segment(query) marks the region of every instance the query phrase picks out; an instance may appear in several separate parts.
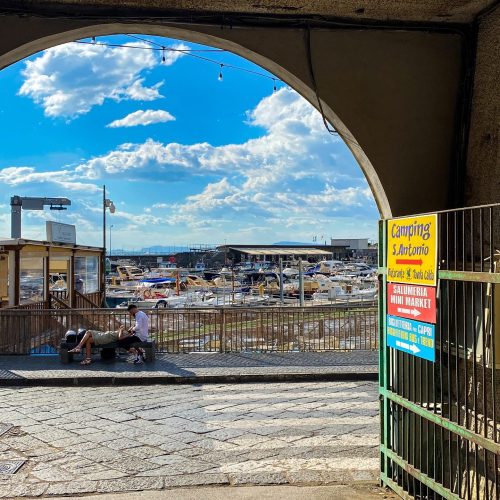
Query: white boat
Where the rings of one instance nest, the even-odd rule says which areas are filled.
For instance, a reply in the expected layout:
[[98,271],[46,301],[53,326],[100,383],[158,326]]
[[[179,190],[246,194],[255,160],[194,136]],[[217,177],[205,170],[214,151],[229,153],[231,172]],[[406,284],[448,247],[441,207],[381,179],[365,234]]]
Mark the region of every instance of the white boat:
[[174,296],[162,298],[158,298],[146,299],[134,297],[121,303],[116,306],[118,308],[127,308],[131,304],[135,304],[138,308],[149,309],[173,308],[186,307],[190,298],[186,295],[180,295],[178,296]]
[[204,263],[205,262],[200,261],[196,263],[195,268],[194,267],[195,272],[201,272],[205,271],[206,267]]
[[312,297],[313,301],[320,302],[357,302],[363,302],[365,301],[370,302],[376,299],[378,292],[378,287],[373,287],[361,289],[356,286],[348,285],[345,288],[338,285],[333,286],[333,287],[314,293]]
[[299,275],[299,270],[295,268],[289,267],[285,267],[283,270],[283,275],[288,278],[294,277]]
[[346,267],[346,273],[355,276],[368,276],[373,275],[377,271],[375,268],[371,267],[364,263],[352,262],[354,263],[349,263]]

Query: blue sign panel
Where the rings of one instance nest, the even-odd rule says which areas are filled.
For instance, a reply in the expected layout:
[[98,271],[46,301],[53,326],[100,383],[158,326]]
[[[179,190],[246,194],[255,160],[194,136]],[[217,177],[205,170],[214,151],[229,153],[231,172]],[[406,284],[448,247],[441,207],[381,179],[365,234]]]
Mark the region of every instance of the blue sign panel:
[[433,362],[435,361],[435,325],[430,324],[408,319],[387,315],[386,334],[387,346]]

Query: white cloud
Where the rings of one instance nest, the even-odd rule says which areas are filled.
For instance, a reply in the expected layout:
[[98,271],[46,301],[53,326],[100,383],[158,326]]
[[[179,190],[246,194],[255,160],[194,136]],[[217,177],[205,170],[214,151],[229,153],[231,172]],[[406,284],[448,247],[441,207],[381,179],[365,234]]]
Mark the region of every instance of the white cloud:
[[125,116],[124,118],[115,120],[106,126],[111,128],[126,127],[131,127],[139,125],[143,125],[144,126],[159,123],[163,123],[176,120],[168,111],[162,110],[139,110]]
[[116,213],[112,216],[116,219],[124,219],[127,223],[131,223],[140,226],[152,225],[167,224],[169,223],[168,220],[163,219],[160,217],[155,216],[148,213],[138,214],[131,213],[120,210],[115,212]]
[[[70,43],[48,49],[34,59],[26,61],[22,74],[24,81],[19,91],[19,95],[28,96],[43,107],[46,116],[71,118],[87,113],[95,106],[102,105],[106,99],[117,101],[125,100],[152,101],[161,97],[160,88],[163,82],[148,86],[141,74],[160,63],[159,55],[148,50],[115,48],[89,44]],[[164,64],[172,64],[184,54],[180,52],[167,52],[168,58]],[[173,48],[186,49],[184,44],[175,44]],[[149,46],[143,43],[135,42],[127,45]]]
[[7,167],[0,170],[0,182],[10,186],[15,187],[31,183],[45,183],[49,182],[57,185],[65,189],[76,191],[84,191],[90,193],[94,193],[100,191],[100,187],[88,182],[82,182],[78,180],[78,176],[73,170],[61,170],[41,172],[32,167],[23,166],[25,167]]
[[238,201],[238,196],[239,190],[228,182],[227,178],[224,178],[217,182],[207,184],[203,191],[199,194],[188,196],[186,199],[186,204],[180,207],[182,211],[207,211],[219,207],[223,207],[229,205],[234,201]]
[[[115,150],[81,164],[76,170],[85,177],[93,179],[106,175],[124,173],[133,170],[151,170],[155,172],[179,170],[194,173],[243,173],[247,178],[246,188],[255,189],[264,184],[279,183],[285,178],[324,177],[327,181],[334,171],[335,149],[340,140],[325,133],[320,115],[306,101],[293,91],[284,88],[261,101],[255,109],[248,114],[249,125],[265,128],[261,137],[238,144],[215,146],[205,142],[188,145],[173,143],[164,144],[151,139],[139,144],[123,144]],[[359,169],[355,175],[359,177]]]
[[[181,238],[187,234],[204,241],[218,239],[221,233],[248,236],[248,228],[268,228],[259,230],[264,239],[275,233],[277,239],[289,239],[293,227],[294,239],[309,238],[321,228],[322,233],[340,225],[352,224],[354,237],[358,226],[367,234],[367,220],[376,220],[377,212],[370,191],[361,171],[340,139],[330,136],[325,130],[319,113],[293,90],[281,89],[260,102],[247,116],[249,126],[262,128],[261,136],[244,142],[217,146],[204,142],[192,144],[164,143],[150,138],[141,144],[125,143],[105,154],[90,159],[74,167],[61,169],[58,178],[55,172],[36,172],[30,167],[18,167],[16,173],[0,171],[0,180],[9,178],[8,183],[18,185],[37,175],[40,181],[89,185],[103,178],[110,186],[114,180],[164,181],[171,184],[167,189],[154,189],[155,197],[137,210],[139,215],[119,210],[113,216],[127,226],[142,227],[146,234],[150,225],[152,234],[162,234],[162,226],[169,226],[169,239],[177,230]],[[184,184],[189,195],[178,196],[174,184],[178,179],[189,181]],[[201,184],[199,176],[209,176],[208,183]]]

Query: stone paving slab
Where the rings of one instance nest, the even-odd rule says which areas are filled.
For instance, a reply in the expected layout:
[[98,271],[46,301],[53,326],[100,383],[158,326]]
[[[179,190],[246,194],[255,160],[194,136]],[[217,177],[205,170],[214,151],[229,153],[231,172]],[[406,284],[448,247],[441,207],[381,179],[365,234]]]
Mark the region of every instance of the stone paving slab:
[[12,424],[12,428],[0,437],[0,456],[6,460],[27,460],[14,476],[0,475],[0,498],[68,496],[215,486],[220,488],[253,485],[342,485],[378,481],[379,453],[378,383],[368,381],[356,382],[331,382],[186,385],[170,385],[115,387],[8,387],[0,388],[0,422]]
[[117,360],[103,361],[97,357],[91,366],[80,366],[78,356],[73,363],[66,365],[60,363],[58,356],[0,356],[0,386],[43,385],[98,385],[188,383],[205,383],[275,381],[342,380],[376,380],[378,372],[378,360],[376,351],[358,351],[344,352],[333,351],[327,352],[279,353],[200,353],[178,354],[158,354],[155,363],[136,365],[127,363],[124,356]]
[[237,488],[205,487],[193,488],[171,489],[156,491],[94,495],[85,496],[86,500],[200,500],[200,498],[207,500],[300,500],[306,499],[311,500],[383,500],[400,498],[388,490],[372,485],[331,485],[310,487],[306,486],[249,486]]

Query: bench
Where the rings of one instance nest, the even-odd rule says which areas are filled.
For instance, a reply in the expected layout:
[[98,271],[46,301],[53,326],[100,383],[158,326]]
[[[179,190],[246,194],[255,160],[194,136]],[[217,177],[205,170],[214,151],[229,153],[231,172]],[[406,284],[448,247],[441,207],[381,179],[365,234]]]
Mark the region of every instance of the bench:
[[[59,350],[59,354],[61,363],[66,364],[70,363],[73,359],[73,353],[68,352],[72,349],[77,346],[77,342],[67,342],[63,340],[60,345]],[[145,362],[153,362],[155,359],[155,343],[152,341],[147,341],[145,342],[138,342],[131,345],[131,347],[144,349],[145,354]],[[115,349],[119,347],[118,342],[107,343],[109,344],[97,345],[92,344],[92,349],[97,349],[101,351],[101,356],[102,358],[103,349]],[[84,352],[84,348],[82,348],[82,352]]]

